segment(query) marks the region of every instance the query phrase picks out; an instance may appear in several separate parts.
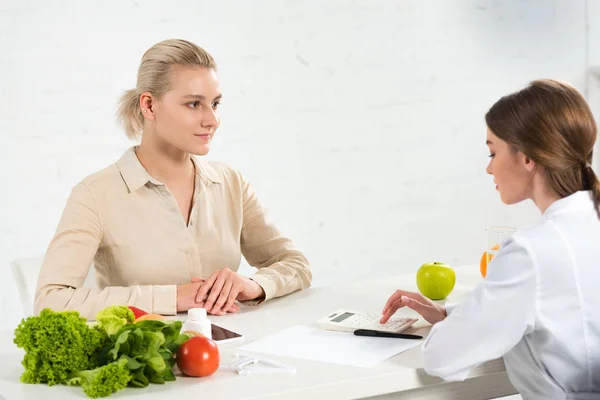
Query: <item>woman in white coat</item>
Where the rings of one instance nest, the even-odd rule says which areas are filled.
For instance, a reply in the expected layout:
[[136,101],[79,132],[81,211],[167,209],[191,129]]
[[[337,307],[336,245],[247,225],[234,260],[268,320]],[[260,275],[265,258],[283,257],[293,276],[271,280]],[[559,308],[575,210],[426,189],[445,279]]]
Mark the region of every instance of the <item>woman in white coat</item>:
[[552,80],[539,80],[520,91],[502,98],[492,106],[486,115],[488,145],[491,159],[486,171],[493,176],[503,202],[511,205],[531,198],[542,214],[539,222],[518,232],[505,242],[489,266],[486,278],[463,303],[444,307],[416,293],[398,290],[390,297],[383,310],[382,322],[387,321],[400,307],[408,306],[434,325],[422,348],[425,372],[449,380],[465,380],[471,368],[488,360],[503,357],[510,380],[524,399],[600,399],[600,183],[591,167],[592,155],[597,135],[597,125],[583,96],[570,85]]

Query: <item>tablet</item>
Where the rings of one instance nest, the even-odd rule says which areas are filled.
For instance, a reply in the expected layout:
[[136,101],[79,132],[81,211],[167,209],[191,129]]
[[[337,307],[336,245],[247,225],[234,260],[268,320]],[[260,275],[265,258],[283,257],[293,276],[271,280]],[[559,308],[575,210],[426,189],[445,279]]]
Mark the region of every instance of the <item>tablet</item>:
[[244,337],[240,334],[214,324],[212,324],[211,329],[212,339],[218,344],[230,343],[235,342],[242,341]]

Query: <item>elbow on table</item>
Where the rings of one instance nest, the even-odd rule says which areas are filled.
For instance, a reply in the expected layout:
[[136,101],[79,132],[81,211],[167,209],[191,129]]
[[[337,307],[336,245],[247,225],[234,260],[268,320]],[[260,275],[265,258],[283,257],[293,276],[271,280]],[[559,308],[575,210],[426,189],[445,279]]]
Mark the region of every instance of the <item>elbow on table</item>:
[[48,308],[58,312],[66,311],[66,304],[61,307],[56,301],[52,301],[52,298],[57,296],[59,291],[67,289],[52,287],[40,287],[36,292],[34,297],[33,310],[33,315],[39,315],[43,309]]
[[310,287],[312,283],[313,275],[311,267],[309,262],[305,255],[298,251],[294,255],[294,260],[300,267],[296,269],[297,277],[300,283],[300,289],[306,289]]
[[465,380],[468,374],[468,371],[456,371],[456,365],[453,365],[452,360],[447,359],[446,354],[440,354],[444,349],[432,349],[425,343],[422,348],[423,370],[429,375],[441,378],[448,381],[461,381]]

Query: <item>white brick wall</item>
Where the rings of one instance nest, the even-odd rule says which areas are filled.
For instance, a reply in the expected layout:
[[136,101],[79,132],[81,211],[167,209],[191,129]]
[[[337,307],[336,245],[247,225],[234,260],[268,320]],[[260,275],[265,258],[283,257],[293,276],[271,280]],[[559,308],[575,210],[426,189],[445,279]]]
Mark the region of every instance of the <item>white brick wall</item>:
[[[416,0],[302,1],[280,0],[248,1],[68,1],[0,1],[0,136],[0,177],[4,183],[0,203],[0,269],[6,278],[0,281],[0,297],[5,309],[0,325],[14,326],[21,310],[7,265],[11,259],[44,253],[71,187],[86,175],[114,162],[129,145],[114,122],[115,103],[122,90],[133,87],[139,59],[149,46],[165,38],[182,37],[206,47],[219,62],[224,98],[221,126],[210,157],[230,163],[249,177],[280,226],[311,258],[317,284],[413,271],[425,261],[442,260],[455,265],[476,262],[484,246],[484,227],[494,224],[523,225],[538,218],[533,205],[502,206],[484,169],[487,162],[483,113],[499,97],[538,77],[557,77],[585,87],[588,62],[585,1],[424,1]],[[600,39],[598,24],[591,22],[597,43]]]

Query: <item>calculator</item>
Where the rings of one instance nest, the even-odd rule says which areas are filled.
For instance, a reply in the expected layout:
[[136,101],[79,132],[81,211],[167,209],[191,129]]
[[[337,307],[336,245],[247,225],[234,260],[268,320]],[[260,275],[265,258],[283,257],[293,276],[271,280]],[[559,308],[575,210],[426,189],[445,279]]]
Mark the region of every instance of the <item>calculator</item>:
[[419,319],[411,318],[406,318],[400,317],[392,318],[384,324],[380,324],[381,315],[347,310],[338,310],[318,320],[317,325],[322,328],[328,330],[351,332],[360,329],[365,329],[389,332],[398,333],[402,332],[414,324]]

